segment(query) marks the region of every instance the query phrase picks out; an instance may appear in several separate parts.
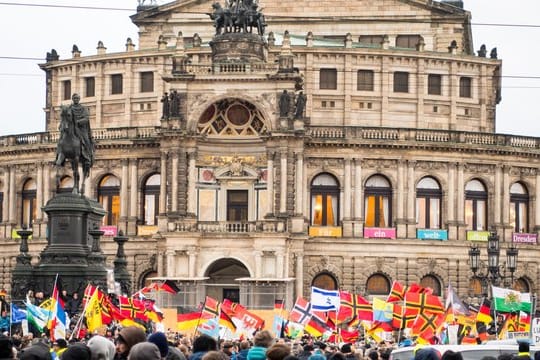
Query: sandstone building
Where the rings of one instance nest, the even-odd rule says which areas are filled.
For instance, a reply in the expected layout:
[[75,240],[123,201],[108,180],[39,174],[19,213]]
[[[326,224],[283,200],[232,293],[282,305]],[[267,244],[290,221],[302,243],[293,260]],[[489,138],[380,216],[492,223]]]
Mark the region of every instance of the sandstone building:
[[218,34],[207,13],[212,13],[212,0],[180,0],[157,6],[140,6],[131,18],[139,28],[139,42],[127,39],[124,53],[107,53],[105,44],[98,42],[97,51],[76,48],[65,58],[52,51],[40,66],[47,76],[46,132],[0,137],[0,233],[5,249],[0,259],[3,287],[9,287],[10,273],[18,253],[16,230],[27,224],[34,230],[29,250],[36,256],[46,243],[47,218],[41,209],[56,192],[69,190],[73,183],[67,170],[57,174],[52,164],[59,134],[60,106],[70,104],[73,93],[79,93],[90,111],[97,158],[86,184],[85,194],[98,200],[108,212],[104,220],[102,245],[111,264],[116,247],[111,239],[121,231],[130,238],[125,247],[133,281],[138,288],[150,277],[174,278],[184,295],[168,300],[176,305],[195,305],[207,294],[220,299],[226,297],[254,308],[272,308],[275,299],[285,299],[289,307],[297,295],[307,295],[311,285],[349,290],[366,295],[387,294],[393,280],[424,283],[441,295],[449,283],[465,298],[477,298],[486,290],[470,268],[468,250],[479,243],[484,261],[488,230],[496,231],[501,239],[501,264],[507,247],[518,246],[519,259],[512,286],[536,293],[540,279],[537,243],[540,220],[540,139],[495,133],[496,107],[501,98],[502,62],[494,51],[472,43],[471,15],[461,1],[391,0],[317,1],[300,0],[287,3],[270,0],[258,0],[266,25],[263,35],[238,29]]

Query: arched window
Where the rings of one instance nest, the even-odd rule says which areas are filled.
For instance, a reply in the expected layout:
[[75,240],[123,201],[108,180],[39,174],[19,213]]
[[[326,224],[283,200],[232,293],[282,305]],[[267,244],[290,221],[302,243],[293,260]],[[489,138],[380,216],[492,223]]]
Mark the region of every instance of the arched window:
[[99,184],[98,189],[98,200],[101,204],[107,213],[103,219],[103,225],[118,225],[119,220],[120,208],[120,182],[118,178],[112,175],[107,175],[102,178]]
[[312,286],[323,289],[328,290],[337,290],[338,288],[337,280],[330,274],[325,272],[319,274],[315,276],[312,282]]
[[518,291],[522,293],[526,293],[530,292],[530,286],[527,280],[523,278],[519,278],[515,280],[513,285],[513,289]]
[[337,179],[329,173],[323,173],[314,178],[311,185],[311,225],[318,226],[337,226],[339,219],[339,185]]
[[372,274],[368,279],[366,285],[366,292],[370,295],[388,295],[390,292],[390,281],[385,275],[381,274]]
[[74,183],[73,178],[69,176],[64,176],[60,181],[58,185],[57,192],[58,193],[71,193],[73,189]]
[[470,279],[469,284],[469,295],[477,297],[482,296],[485,294],[485,290],[483,286],[482,281],[480,278],[474,277]]
[[487,228],[487,194],[486,189],[483,183],[476,179],[473,179],[466,184],[465,191],[465,219],[468,230],[479,231],[485,231]]
[[392,219],[391,209],[392,191],[390,183],[386,178],[380,175],[374,175],[367,180],[365,186],[365,227],[390,227]]
[[421,279],[420,284],[423,287],[427,288],[431,288],[433,291],[433,295],[440,296],[441,296],[442,292],[441,291],[442,288],[440,280],[435,276],[433,275],[426,275]]
[[37,187],[36,183],[34,179],[29,179],[23,184],[22,199],[22,204],[21,225],[25,225],[31,227],[36,218],[37,212],[36,195]]
[[143,203],[144,225],[157,225],[157,217],[159,213],[159,206],[160,184],[160,174],[153,174],[147,178],[143,190]]
[[528,192],[524,185],[518,182],[516,182],[511,186],[510,191],[510,223],[513,227],[515,232],[528,232],[528,211],[529,199]]
[[419,182],[417,186],[416,213],[417,226],[421,229],[440,229],[441,219],[441,204],[442,192],[439,184],[433,177],[424,177]]

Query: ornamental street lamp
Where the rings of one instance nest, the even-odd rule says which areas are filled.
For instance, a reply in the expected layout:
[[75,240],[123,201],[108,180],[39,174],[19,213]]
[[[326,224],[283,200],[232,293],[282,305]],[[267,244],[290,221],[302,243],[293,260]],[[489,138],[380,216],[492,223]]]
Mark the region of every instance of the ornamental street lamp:
[[[489,284],[497,286],[502,282],[505,287],[510,287],[513,283],[513,275],[517,268],[518,249],[512,245],[506,249],[506,262],[501,265],[499,264],[500,254],[500,246],[499,237],[495,231],[491,231],[488,237],[488,243],[487,252],[488,258],[487,267],[480,273],[480,267],[484,265],[480,260],[480,250],[476,244],[470,248],[468,253],[470,262],[470,267],[475,277],[481,280],[483,284],[487,285]],[[507,272],[510,272],[509,276],[507,276]]]

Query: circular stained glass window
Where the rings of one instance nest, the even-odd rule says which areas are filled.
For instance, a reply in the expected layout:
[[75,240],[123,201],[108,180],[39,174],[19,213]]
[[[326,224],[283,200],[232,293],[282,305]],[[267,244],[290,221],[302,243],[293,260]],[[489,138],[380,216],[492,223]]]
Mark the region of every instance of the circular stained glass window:
[[242,126],[246,124],[249,120],[250,116],[249,110],[244,106],[239,104],[233,104],[227,111],[227,119],[233,124],[237,126]]

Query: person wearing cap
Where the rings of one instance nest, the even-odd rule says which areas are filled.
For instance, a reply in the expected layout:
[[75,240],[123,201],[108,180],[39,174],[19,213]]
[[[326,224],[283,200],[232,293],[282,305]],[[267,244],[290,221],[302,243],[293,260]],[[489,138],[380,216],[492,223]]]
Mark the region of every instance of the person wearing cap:
[[146,336],[143,330],[139,328],[134,326],[130,326],[122,329],[118,335],[116,342],[116,352],[114,360],[126,360],[130,351],[133,346],[139,343],[146,341]]
[[62,338],[59,338],[53,342],[51,352],[53,356],[53,358],[60,358],[62,354],[66,351],[68,345],[66,340]]
[[530,342],[527,340],[519,340],[518,343],[518,359],[520,360],[524,360],[531,359],[530,348]]

